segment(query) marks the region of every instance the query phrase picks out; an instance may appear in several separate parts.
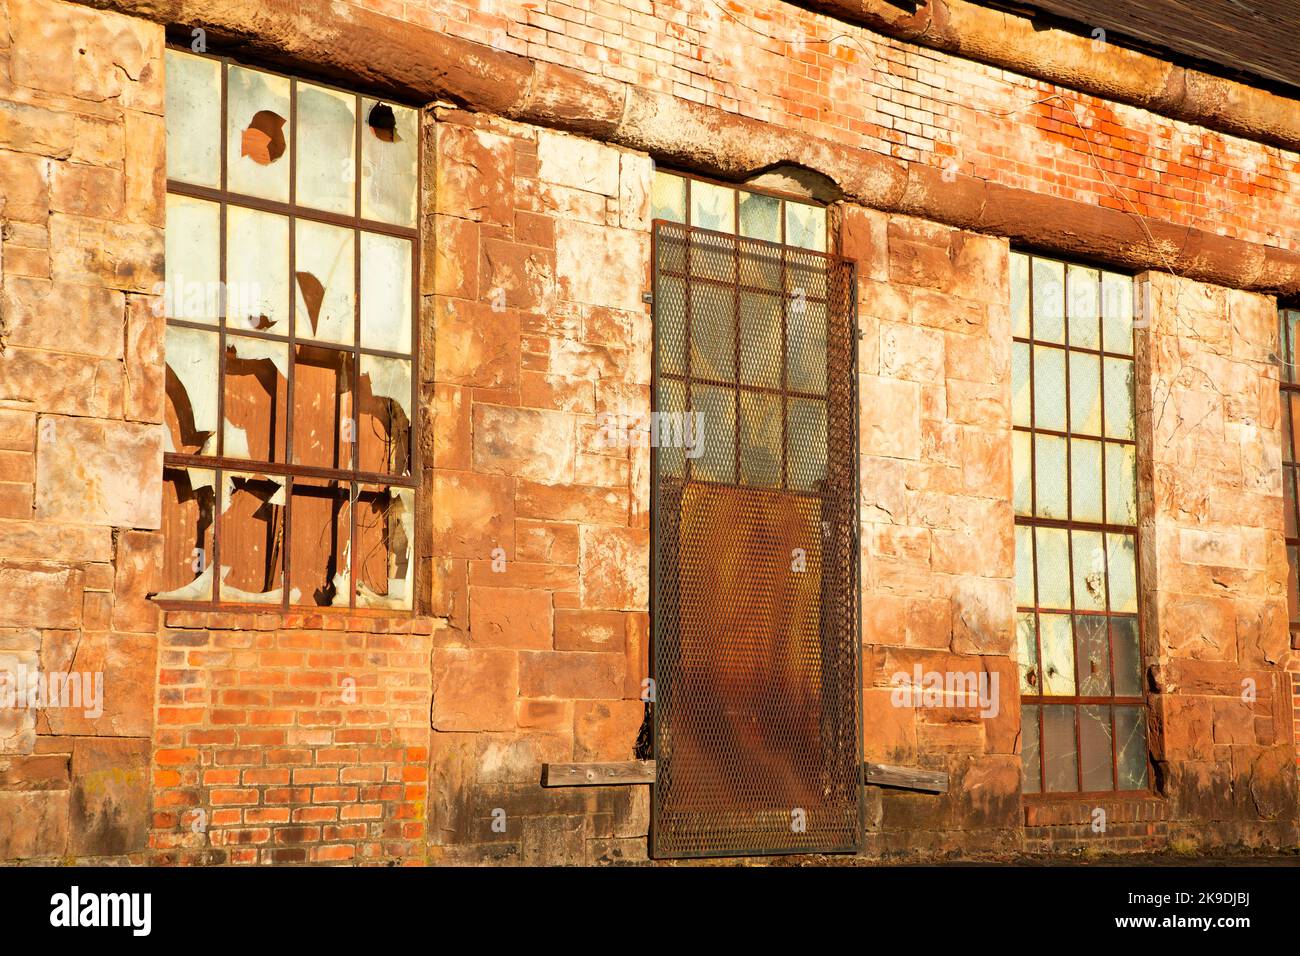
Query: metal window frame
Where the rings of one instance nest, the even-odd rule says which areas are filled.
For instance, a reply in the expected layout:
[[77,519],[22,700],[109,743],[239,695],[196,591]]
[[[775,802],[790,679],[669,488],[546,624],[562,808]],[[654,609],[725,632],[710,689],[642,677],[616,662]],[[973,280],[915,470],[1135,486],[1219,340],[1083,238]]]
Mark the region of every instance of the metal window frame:
[[[1292,359],[1300,343],[1291,341],[1291,317],[1300,323],[1300,305],[1292,306],[1281,305],[1278,309],[1279,319],[1279,353],[1278,357],[1280,401],[1283,406],[1290,405],[1283,417],[1283,423],[1291,419],[1290,434],[1283,435],[1282,460],[1282,476],[1292,489],[1291,512],[1290,518],[1293,534],[1286,534],[1286,517],[1284,514],[1284,538],[1288,559],[1288,624],[1292,636],[1300,634],[1300,606],[1293,615],[1290,606],[1290,595],[1292,588],[1300,593],[1300,504],[1295,495],[1296,482],[1300,475],[1300,454],[1294,446],[1296,403],[1291,400],[1300,397],[1300,373]],[[1284,489],[1282,506],[1286,507],[1287,497]]]
[[[1069,442],[1076,438],[1099,441],[1103,448],[1100,494],[1105,518],[1106,490],[1105,444],[1134,447],[1136,490],[1138,483],[1136,373],[1138,368],[1135,330],[1130,354],[1106,351],[1103,282],[1104,274],[1124,275],[1099,265],[1068,261],[1027,250],[1013,249],[1011,253],[1025,255],[1027,266],[1026,306],[1029,318],[1029,336],[1012,335],[1013,343],[1025,345],[1029,351],[1028,374],[1030,425],[1012,425],[1013,431],[1030,435],[1029,483],[1031,515],[1014,515],[1015,526],[1022,527],[1132,535],[1134,542],[1134,578],[1138,609],[1134,612],[1115,612],[1110,607],[1109,549],[1103,549],[1107,586],[1104,610],[1077,609],[1074,588],[1074,550],[1071,537],[1067,551],[1070,594],[1070,608],[1047,608],[1039,602],[1037,540],[1034,534],[1032,569],[1034,604],[1016,606],[1017,619],[1023,614],[1034,614],[1038,689],[1043,690],[1042,614],[1054,614],[1069,618],[1072,656],[1075,666],[1075,695],[1019,694],[1022,717],[1026,706],[1037,707],[1039,791],[1022,793],[1025,800],[1074,799],[1092,797],[1117,798],[1149,797],[1153,792],[1149,695],[1145,683],[1146,645],[1142,575],[1140,521],[1134,525],[1076,520],[1073,515],[1072,466]],[[1046,790],[1045,708],[1050,706],[1068,706],[1073,709],[1077,790]],[[1111,696],[1079,695],[1078,652],[1073,619],[1079,615],[1105,618]],[[1067,519],[1037,517],[1036,451],[1033,436],[1042,434],[1067,440],[1064,477]],[[1083,786],[1081,708],[1089,705],[1110,707],[1111,790],[1084,790]],[[1064,431],[1037,427],[1035,392],[1035,349],[1043,347],[1062,350],[1064,361],[1066,427]],[[1118,790],[1119,779],[1115,707],[1140,707],[1146,726],[1146,787]],[[1072,351],[1099,357],[1098,397],[1101,422],[1098,435],[1072,432],[1069,357]],[[1035,338],[1033,265],[1037,259],[1062,265],[1063,342],[1046,341]],[[1105,358],[1128,361],[1134,368],[1135,393],[1132,402],[1134,437],[1128,440],[1106,436]],[[1071,345],[1069,303],[1070,266],[1097,270],[1098,348]],[[1135,620],[1138,638],[1139,672],[1143,690],[1142,696],[1115,696],[1114,630],[1111,620]]]
[[[289,360],[286,381],[285,447],[283,463],[225,457],[224,438],[228,316],[223,308],[217,325],[167,317],[166,326],[204,331],[218,335],[217,418],[217,455],[164,453],[164,470],[197,468],[214,471],[214,485],[211,564],[220,568],[223,475],[227,472],[285,477],[284,530],[280,566],[283,596],[279,603],[222,601],[220,574],[213,573],[212,599],[196,601],[156,600],[163,609],[190,610],[231,609],[290,612],[377,614],[384,616],[412,616],[418,611],[413,594],[410,609],[357,606],[358,553],[349,547],[349,601],[346,607],[290,603],[294,479],[305,478],[334,482],[348,495],[349,542],[356,542],[356,507],[366,487],[410,489],[417,499],[422,465],[419,435],[421,233],[419,223],[423,192],[423,124],[417,121],[416,168],[416,226],[409,227],[362,217],[362,176],[363,98],[397,104],[420,112],[420,106],[266,68],[220,53],[197,52],[180,42],[169,42],[166,48],[220,63],[220,188],[212,188],[167,178],[166,193],[219,204],[219,278],[224,297],[227,278],[226,209],[231,206],[279,215],[288,219],[288,322],[286,335],[239,329],[233,334],[285,344]],[[303,338],[302,345],[350,356],[353,424],[358,414],[355,399],[362,355],[408,361],[411,369],[409,474],[397,475],[360,470],[361,438],[357,433],[351,447],[352,468],[333,468],[293,463],[297,299],[293,278],[296,259],[296,224],[299,219],[350,229],[353,236],[353,340],[351,346]],[[232,65],[289,81],[289,195],[287,203],[229,190],[228,161],[228,74]],[[352,97],[355,111],[353,215],[342,215],[297,203],[297,91],[300,82]],[[411,352],[407,353],[366,348],[361,345],[361,235],[368,233],[405,239],[411,241]],[[409,562],[418,564],[419,501],[413,501]]]

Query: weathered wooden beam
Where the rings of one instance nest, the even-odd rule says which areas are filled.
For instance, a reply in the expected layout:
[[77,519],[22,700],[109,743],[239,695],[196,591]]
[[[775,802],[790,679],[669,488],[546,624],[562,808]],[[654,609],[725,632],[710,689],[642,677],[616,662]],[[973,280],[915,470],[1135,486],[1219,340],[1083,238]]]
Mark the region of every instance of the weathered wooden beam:
[[[543,787],[648,784],[655,781],[655,760],[634,760],[624,762],[549,764],[543,764]],[[866,763],[863,767],[863,784],[933,793],[942,793],[948,791],[948,773],[915,768]]]

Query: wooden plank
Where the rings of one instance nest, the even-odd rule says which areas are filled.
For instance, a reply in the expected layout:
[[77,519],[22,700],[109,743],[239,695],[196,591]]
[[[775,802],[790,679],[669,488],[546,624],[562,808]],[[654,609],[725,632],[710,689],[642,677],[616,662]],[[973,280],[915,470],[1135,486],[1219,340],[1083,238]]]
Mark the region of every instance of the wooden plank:
[[[655,778],[655,760],[635,760],[631,761],[598,763],[549,763],[543,765],[543,787],[648,784],[653,783]],[[949,780],[947,773],[913,768],[868,763],[863,766],[863,784],[933,793],[947,792]]]
[[900,789],[912,790],[931,793],[942,793],[947,792],[949,781],[947,772],[931,771],[915,768],[866,763],[863,768],[863,780],[865,784]]
[[654,783],[655,776],[655,762],[651,760],[632,760],[634,761],[599,763],[543,764],[543,787],[642,784]]

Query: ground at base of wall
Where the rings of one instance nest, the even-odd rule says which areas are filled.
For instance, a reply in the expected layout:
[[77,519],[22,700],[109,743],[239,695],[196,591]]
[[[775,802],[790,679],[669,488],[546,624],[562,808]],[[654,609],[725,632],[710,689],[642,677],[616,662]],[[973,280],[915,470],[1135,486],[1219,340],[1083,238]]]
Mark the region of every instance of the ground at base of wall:
[[653,866],[760,866],[783,867],[876,867],[1009,865],[1035,867],[1087,866],[1162,867],[1300,866],[1300,847],[1258,849],[1219,847],[1195,853],[1164,852],[1152,853],[1091,853],[1083,850],[1053,854],[982,855],[956,854],[921,856],[911,854],[876,857],[849,855],[800,855],[775,857],[650,861]]

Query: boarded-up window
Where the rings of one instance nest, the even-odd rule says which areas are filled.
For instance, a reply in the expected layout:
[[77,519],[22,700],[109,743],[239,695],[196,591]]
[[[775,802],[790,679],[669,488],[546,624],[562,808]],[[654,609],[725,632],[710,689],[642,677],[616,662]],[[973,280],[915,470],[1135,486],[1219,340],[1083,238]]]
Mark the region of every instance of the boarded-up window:
[[183,50],[167,50],[168,181],[164,304],[166,312],[165,580],[157,598],[180,602],[410,609],[412,605],[415,457],[416,264],[418,260],[419,115],[416,110]]
[[1014,511],[1016,524],[1017,653],[1022,711],[1022,759],[1024,792],[1106,792],[1148,788],[1148,768],[1137,562],[1136,421],[1134,405],[1133,288],[1131,277],[1014,252],[1011,258]]

